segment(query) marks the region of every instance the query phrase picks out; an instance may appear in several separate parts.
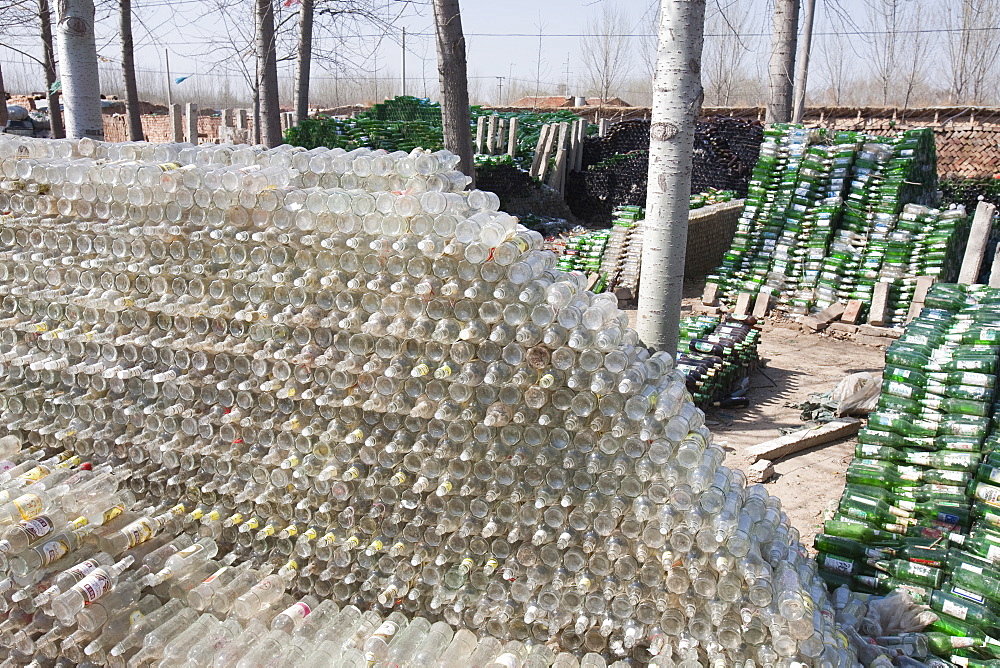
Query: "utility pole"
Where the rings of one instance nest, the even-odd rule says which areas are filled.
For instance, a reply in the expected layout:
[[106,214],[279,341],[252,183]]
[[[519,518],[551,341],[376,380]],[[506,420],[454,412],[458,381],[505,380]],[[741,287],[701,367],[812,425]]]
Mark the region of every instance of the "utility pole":
[[798,57],[794,83],[793,108],[791,119],[793,123],[801,123],[804,115],[807,82],[811,48],[812,35],[815,13],[815,0],[803,0],[804,15],[803,20],[803,30],[801,47]]
[[172,85],[169,60],[169,50],[164,49],[166,72],[166,83],[167,101],[168,111],[172,104]]
[[503,99],[502,95],[503,87],[503,80],[506,78],[502,76],[495,76],[498,80],[498,88],[499,86],[498,95],[498,99],[497,104],[498,106],[503,104]]
[[765,119],[766,123],[790,122],[792,114],[793,80],[794,75],[799,6],[799,0],[775,0],[772,34],[772,45],[769,66],[769,92]]
[[648,187],[646,203],[647,217],[643,225],[642,251],[637,330],[642,344],[672,354],[677,348],[685,266],[695,122],[703,92],[700,73],[706,0],[661,0],[657,58],[654,72],[652,118],[650,133]]
[[401,79],[402,91],[402,95],[406,97],[406,33],[406,29],[404,26],[402,29],[402,75]]
[[567,58],[565,64],[565,92],[567,97],[571,97],[570,77],[571,73],[570,68],[570,55],[571,54],[567,53]]

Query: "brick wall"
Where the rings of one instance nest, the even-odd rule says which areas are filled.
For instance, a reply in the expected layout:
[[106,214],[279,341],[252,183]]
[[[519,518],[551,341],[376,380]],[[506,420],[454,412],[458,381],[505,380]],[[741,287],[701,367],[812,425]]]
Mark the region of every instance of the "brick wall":
[[720,265],[724,254],[730,248],[744,203],[742,199],[708,206],[690,211],[686,256],[685,279],[691,279],[703,277]]
[[[169,115],[142,115],[141,120],[146,140],[155,143],[166,143],[172,141],[172,127]],[[105,140],[115,142],[122,142],[127,140],[125,115],[104,115],[104,122]],[[222,119],[217,116],[198,116],[198,123],[199,139],[201,143],[214,143],[218,141]],[[252,120],[248,120],[248,124],[252,127]]]
[[29,110],[34,110],[36,109],[34,97],[22,95],[11,95],[5,103],[9,106],[21,106],[26,108]]

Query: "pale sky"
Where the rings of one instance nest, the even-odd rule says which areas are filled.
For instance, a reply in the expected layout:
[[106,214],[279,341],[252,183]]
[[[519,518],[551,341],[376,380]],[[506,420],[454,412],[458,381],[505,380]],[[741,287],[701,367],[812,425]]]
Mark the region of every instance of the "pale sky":
[[[512,101],[511,93],[533,93],[537,77],[542,93],[557,93],[568,80],[570,91],[582,95],[588,81],[581,53],[587,48],[588,26],[607,5],[627,15],[619,31],[624,35],[648,34],[651,29],[648,14],[651,0],[462,0],[463,22],[468,41],[469,73],[473,97],[486,102]],[[140,88],[146,98],[165,97],[164,49],[169,50],[172,78],[193,75],[188,81],[172,87],[175,102],[195,93],[229,87],[242,97],[246,89],[235,58],[220,66],[211,64],[222,52],[218,46],[226,34],[238,32],[216,16],[205,17],[205,11],[221,0],[173,0],[169,10],[156,0],[132,0],[136,18],[134,29]],[[374,27],[358,31],[371,37],[352,39],[338,47],[354,64],[336,71],[314,63],[314,88],[346,85],[345,80],[378,73],[383,98],[391,78],[398,93],[402,58],[398,35],[377,45]],[[739,27],[747,51],[740,68],[751,78],[766,72],[770,27],[770,8],[767,0],[709,0],[709,13],[717,16],[707,27],[706,45],[730,30],[718,18],[719,8],[742,15]],[[396,28],[407,28],[407,70],[410,95],[436,92],[436,62],[430,7],[422,0],[395,22]],[[885,0],[818,0],[816,31],[821,34],[870,27],[868,4]],[[837,46],[838,56],[825,62],[846,61],[848,77],[863,74],[871,64],[865,53],[873,37],[819,36],[811,84],[823,79],[822,44]],[[7,44],[39,56],[37,39],[0,37],[0,60],[9,89],[25,88],[37,79],[37,65],[1,45]],[[643,54],[651,42],[640,36],[623,38],[629,47],[628,80],[619,87],[625,100],[639,97],[649,74]],[[119,52],[115,17],[105,14],[98,27],[98,53],[108,60],[102,65],[102,79],[117,84]],[[927,35],[923,47],[932,59],[940,59],[942,35]],[[231,20],[247,22],[252,15],[251,0],[226,0],[232,4],[243,3],[246,10],[234,13]],[[280,63],[282,81],[289,82],[295,70],[293,61]],[[903,0],[908,10],[921,2],[930,7],[938,0]],[[282,12],[294,13],[296,0],[281,0]],[[282,104],[291,103],[290,85],[284,86]],[[500,76],[505,77],[503,99],[498,100]],[[331,39],[319,37],[320,46],[334,47]],[[245,54],[239,61],[252,68],[253,60]],[[539,31],[545,34],[539,49]],[[922,25],[939,25],[928,19]]]

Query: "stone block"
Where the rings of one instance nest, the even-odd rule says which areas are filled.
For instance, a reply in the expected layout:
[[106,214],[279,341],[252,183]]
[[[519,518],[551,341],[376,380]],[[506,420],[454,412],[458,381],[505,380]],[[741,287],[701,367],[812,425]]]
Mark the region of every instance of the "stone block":
[[748,482],[753,484],[764,483],[774,476],[775,472],[771,461],[762,459],[753,464],[748,467],[747,474]]
[[869,336],[878,336],[893,339],[900,338],[901,332],[893,328],[872,326],[871,324],[859,326],[858,333]]
[[827,323],[821,321],[814,316],[807,316],[802,318],[798,321],[801,329],[807,332],[819,332],[827,328]]
[[718,284],[709,282],[705,284],[705,289],[702,298],[702,304],[709,306],[714,306],[717,304],[719,288]]
[[826,307],[825,309],[815,316],[817,320],[823,323],[829,323],[840,318],[844,313],[846,309],[845,305],[839,302],[836,302]]
[[879,336],[872,336],[859,333],[855,337],[855,341],[859,344],[883,348],[887,348],[895,340],[890,338]]
[[845,323],[856,324],[861,315],[864,304],[861,300],[854,299],[848,301],[844,312],[841,317],[841,321]]
[[752,311],[752,315],[759,320],[764,318],[768,314],[770,310],[771,294],[767,292],[761,291],[756,297]]
[[746,292],[738,294],[736,305],[734,310],[734,314],[740,316],[746,316],[751,314],[751,303],[754,296],[750,293],[744,293]]
[[857,325],[841,322],[834,322],[829,325],[828,331],[845,334],[855,334],[859,329]]
[[889,291],[890,283],[881,281],[875,284],[871,306],[869,314],[869,324],[877,326],[882,326],[888,321],[888,305]]

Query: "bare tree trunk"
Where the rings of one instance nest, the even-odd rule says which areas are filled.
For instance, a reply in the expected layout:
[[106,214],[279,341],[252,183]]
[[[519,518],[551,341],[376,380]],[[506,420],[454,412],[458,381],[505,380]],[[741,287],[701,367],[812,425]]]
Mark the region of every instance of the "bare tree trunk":
[[793,77],[795,62],[799,0],[775,0],[772,34],[772,46],[769,67],[769,94],[765,120],[769,123],[790,121],[792,110]]
[[312,50],[313,28],[314,0],[301,0],[299,30],[297,79],[296,84],[296,107],[295,111],[296,121],[300,122],[308,117],[310,77]]
[[93,0],[60,0],[57,21],[57,32],[63,96],[66,107],[66,133],[68,138],[80,138],[87,137],[97,140],[104,140],[103,117],[101,108],[100,83],[94,29],[95,8]]
[[48,0],[38,0],[38,10],[40,26],[40,34],[43,50],[43,58],[46,83],[46,92],[50,122],[50,133],[53,138],[61,138],[65,137],[62,112],[60,108],[60,93],[52,92],[52,88],[56,81],[56,67],[55,50],[52,29],[52,18]]
[[0,128],[6,126],[9,120],[8,116],[6,98],[6,92],[3,79],[2,68],[2,64],[0,64]]
[[280,121],[279,95],[277,71],[273,0],[256,0],[257,24],[256,46],[259,71],[257,86],[259,91],[260,121],[260,141],[268,147],[278,146],[282,140]]
[[459,0],[433,0],[435,20],[444,141],[445,147],[460,157],[459,170],[475,178],[474,171],[465,40],[462,27]]
[[643,225],[642,251],[637,330],[644,344],[659,350],[676,351],[682,298],[688,224],[695,122],[703,97],[700,68],[703,43],[706,0],[661,0],[658,53],[653,83],[653,100],[647,196],[647,218]]
[[122,69],[126,100],[125,101],[128,136],[129,141],[144,141],[144,135],[141,120],[134,62],[134,54],[132,30],[132,17],[131,0],[119,0],[119,7],[120,31],[122,55]]
[[812,37],[816,0],[804,0],[805,12],[803,23],[802,48],[798,55],[798,59],[794,83],[794,96],[792,116],[792,122],[801,124],[804,113]]

